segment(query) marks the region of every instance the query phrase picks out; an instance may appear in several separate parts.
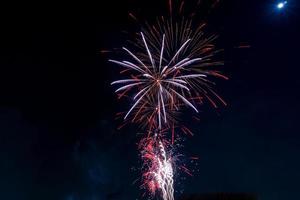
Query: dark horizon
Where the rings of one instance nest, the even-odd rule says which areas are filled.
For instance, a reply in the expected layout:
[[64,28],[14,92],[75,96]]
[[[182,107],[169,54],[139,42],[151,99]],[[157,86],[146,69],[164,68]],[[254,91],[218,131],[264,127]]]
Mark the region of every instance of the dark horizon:
[[229,193],[218,193],[214,194],[210,193],[212,194],[205,194],[191,195],[180,198],[180,200],[257,200],[257,198],[255,194],[245,194],[239,193],[235,194]]

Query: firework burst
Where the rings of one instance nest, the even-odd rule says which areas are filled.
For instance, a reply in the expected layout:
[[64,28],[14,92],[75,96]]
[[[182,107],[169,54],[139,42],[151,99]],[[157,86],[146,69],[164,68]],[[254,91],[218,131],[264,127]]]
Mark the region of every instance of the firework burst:
[[[151,30],[145,30],[145,33],[141,32],[140,35],[141,40],[137,40],[136,45],[140,50],[143,46],[145,49],[134,52],[124,47],[122,48],[131,58],[131,60],[108,60],[127,69],[124,71],[128,78],[115,81],[111,85],[121,85],[115,92],[123,95],[126,93],[134,94],[133,97],[134,102],[132,106],[125,115],[125,120],[131,115],[138,115],[142,112],[145,117],[144,110],[149,107],[142,106],[148,104],[156,105],[152,108],[156,116],[149,114],[148,118],[157,122],[159,129],[170,125],[168,113],[171,110],[179,111],[182,106],[186,106],[197,112],[195,100],[205,97],[216,107],[216,103],[212,100],[212,96],[220,100],[225,104],[227,104],[215,93],[211,86],[215,84],[207,78],[211,76],[227,78],[219,72],[208,67],[222,64],[222,62],[215,61],[211,58],[220,50],[215,50],[214,45],[212,43],[216,37],[214,36],[207,38],[203,37],[203,26],[199,26],[196,32],[186,31],[191,29],[191,22],[182,22],[181,26],[175,25],[175,31],[167,22],[165,26],[169,27],[162,28],[162,24],[158,23],[157,27],[160,27],[161,34],[154,25]],[[167,34],[164,33],[168,30]]]

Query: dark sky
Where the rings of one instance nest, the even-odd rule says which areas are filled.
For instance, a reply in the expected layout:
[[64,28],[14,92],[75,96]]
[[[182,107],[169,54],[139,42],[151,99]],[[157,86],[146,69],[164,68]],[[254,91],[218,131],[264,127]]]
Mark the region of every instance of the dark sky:
[[[108,57],[99,53],[100,49],[108,49],[124,45],[124,38],[120,37],[123,30],[133,31],[127,15],[129,10],[138,10],[146,16],[151,16],[165,9],[163,1],[155,0],[110,0],[106,2],[99,0],[97,4],[63,4],[53,2],[13,4],[1,6],[0,71],[0,199],[25,200],[122,200],[141,199],[138,184],[131,184],[140,174],[135,170],[139,165],[136,147],[137,140],[135,127],[129,127],[117,132],[116,128],[120,122],[114,120],[114,115],[123,105],[117,101],[110,86],[111,81],[118,78],[117,70],[106,61]],[[191,125],[195,134],[194,138],[188,138],[185,143],[186,154],[194,154],[199,156],[199,172],[183,183],[186,194],[221,192],[254,193],[262,200],[275,200],[300,199],[298,188],[300,177],[300,135],[298,118],[299,110],[299,54],[300,38],[298,9],[300,5],[296,0],[290,0],[287,8],[280,12],[274,9],[275,1],[269,0],[225,0],[208,16],[209,28],[220,35],[219,44],[224,48],[225,72],[230,77],[230,81],[218,83],[218,91],[230,105],[217,111],[204,107],[200,115],[201,122]],[[251,44],[251,49],[236,49],[240,43]]]

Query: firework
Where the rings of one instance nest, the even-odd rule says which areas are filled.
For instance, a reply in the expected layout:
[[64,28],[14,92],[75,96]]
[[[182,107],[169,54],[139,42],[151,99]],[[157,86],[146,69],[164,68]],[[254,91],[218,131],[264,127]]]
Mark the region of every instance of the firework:
[[[125,72],[128,78],[115,81],[111,85],[121,85],[115,92],[123,95],[126,93],[134,94],[133,97],[134,102],[132,106],[125,115],[125,120],[131,115],[138,115],[143,112],[145,103],[154,105],[153,110],[155,117],[150,111],[148,116],[144,116],[156,121],[160,130],[165,126],[168,127],[170,124],[168,113],[170,111],[179,111],[183,105],[188,106],[196,112],[198,112],[194,101],[203,97],[207,98],[216,107],[216,103],[212,100],[211,95],[219,99],[225,104],[225,102],[215,93],[211,87],[214,83],[207,78],[210,76],[220,77],[228,79],[217,71],[208,68],[212,66],[222,64],[222,62],[212,61],[212,57],[218,52],[211,43],[216,37],[205,38],[201,29],[203,26],[199,27],[196,32],[186,31],[191,29],[191,22],[182,22],[181,26],[177,27],[173,30],[169,23],[166,23],[168,27],[162,28],[162,24],[158,23],[162,33],[158,32],[154,35],[154,30],[158,30],[155,26],[150,30],[140,33],[141,41],[137,40],[136,46],[140,51],[134,52],[124,47],[122,48],[133,60],[108,60],[127,69]],[[165,34],[166,29],[170,32]],[[143,46],[144,50],[139,49]]]
[[168,200],[174,200],[174,195],[173,197],[174,189],[173,184],[174,180],[173,179],[174,175],[173,166],[174,162],[173,159],[172,154],[168,153],[167,150],[169,146],[167,141],[160,138],[160,137],[157,133],[152,137],[143,139],[140,143],[139,148],[141,152],[141,156],[144,161],[144,164],[143,183],[142,187],[147,189],[153,196],[159,190],[163,199]]
[[[123,68],[121,73],[124,78],[110,83],[117,87],[115,91],[120,98],[125,96],[130,98],[132,103],[131,107],[124,113],[124,123],[134,123],[141,124],[147,134],[143,138],[139,144],[139,148],[143,162],[143,174],[142,178],[143,182],[142,187],[147,189],[154,196],[158,191],[164,200],[174,200],[174,178],[176,166],[173,146],[174,144],[174,128],[179,122],[179,113],[187,107],[198,114],[198,106],[205,99],[217,108],[217,101],[226,105],[223,99],[213,90],[214,83],[213,78],[228,78],[215,69],[215,66],[224,64],[215,57],[221,50],[216,49],[214,44],[216,37],[215,35],[207,36],[204,31],[205,24],[200,24],[194,28],[192,20],[183,18],[177,21],[172,19],[168,20],[163,18],[158,19],[155,25],[146,24],[131,43],[131,48],[122,48],[128,59],[123,60],[117,59],[110,59],[109,61]],[[191,131],[185,127],[180,128],[184,133],[192,135]],[[182,170],[189,174],[191,173],[186,167],[182,166]],[[172,13],[172,1],[169,1],[170,13]],[[130,12],[130,16],[136,20],[136,17]],[[172,136],[168,137],[168,132],[172,132]],[[179,8],[182,10],[183,3]]]

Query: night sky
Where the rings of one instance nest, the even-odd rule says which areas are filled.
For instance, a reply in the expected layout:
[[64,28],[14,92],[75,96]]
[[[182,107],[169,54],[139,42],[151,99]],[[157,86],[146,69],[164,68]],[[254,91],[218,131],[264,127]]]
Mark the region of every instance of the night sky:
[[[1,5],[0,73],[0,200],[127,200],[142,199],[138,183],[132,184],[138,178],[140,162],[138,158],[136,128],[132,126],[117,131],[120,122],[114,119],[115,113],[128,108],[128,104],[119,103],[109,83],[118,78],[118,73],[115,66],[107,62],[108,55],[99,53],[104,49],[110,49],[124,45],[124,37],[121,31],[135,31],[128,17],[128,10],[138,10],[146,16],[152,16],[167,8],[163,0],[110,0],[106,2],[99,0],[97,4],[79,3],[62,4],[50,1],[41,3],[26,2],[19,4]],[[208,20],[210,32],[219,34],[218,45],[224,49],[225,73],[230,77],[229,81],[218,82],[217,91],[227,102],[229,106],[214,110],[207,105],[202,108],[200,115],[201,122],[189,125],[196,135],[184,142],[186,155],[199,155],[198,172],[178,186],[184,188],[184,194],[197,194],[219,192],[242,193],[251,193],[257,195],[259,200],[276,200],[299,199],[300,161],[299,101],[300,71],[299,61],[300,31],[299,1],[290,0],[285,8],[279,11],[274,0],[224,0],[208,15],[202,11],[204,18]],[[236,48],[241,44],[250,44],[251,48]]]

